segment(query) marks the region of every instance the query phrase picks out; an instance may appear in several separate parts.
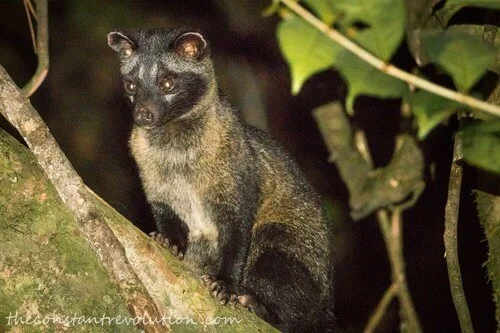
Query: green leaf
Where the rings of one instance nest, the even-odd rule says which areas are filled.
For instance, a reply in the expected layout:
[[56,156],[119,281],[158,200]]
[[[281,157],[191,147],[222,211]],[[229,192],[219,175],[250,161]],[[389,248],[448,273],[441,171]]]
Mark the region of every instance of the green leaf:
[[277,35],[281,50],[290,68],[292,80],[292,93],[297,94],[306,80],[313,75],[332,67],[334,63],[335,56],[341,49],[340,45],[332,41],[322,33],[297,16],[293,16],[279,23]]
[[347,51],[341,51],[336,58],[336,67],[346,81],[348,86],[348,95],[346,99],[346,109],[348,113],[352,115],[354,113],[353,108],[354,102],[357,96],[361,94],[385,98],[397,98],[402,96],[408,91],[407,84],[380,71],[361,60]]
[[411,104],[412,112],[416,118],[418,126],[418,136],[420,140],[426,137],[430,131],[440,124],[446,121],[453,114],[462,107],[460,104],[441,97],[425,91],[419,91],[411,96]]
[[490,9],[496,10],[500,10],[500,2],[497,0],[447,0],[443,8],[439,9],[436,13],[443,23],[446,26],[451,18],[460,10],[465,7],[474,7]]
[[463,131],[463,146],[462,148],[464,159],[470,164],[483,169],[497,173],[500,173],[500,120],[496,120],[494,121],[477,123],[473,123],[467,126]]
[[332,25],[334,23],[336,16],[334,12],[333,7],[332,1],[328,0],[304,0],[303,3],[313,10],[322,21],[328,25]]
[[[369,51],[383,60],[388,61],[399,46],[405,33],[406,12],[403,0],[327,0],[338,19],[338,23],[343,27],[342,31],[358,30],[352,38]],[[342,49],[334,60],[334,66],[338,69],[348,85],[348,94],[346,102],[346,109],[352,115],[355,98],[360,94],[385,98],[398,98],[407,92],[407,84],[377,70],[347,51]],[[359,22],[368,26],[360,30],[357,26]],[[308,0],[307,3],[313,8],[319,8],[312,6],[313,0]]]
[[473,38],[477,39],[482,40],[492,46],[496,50],[497,56],[496,61],[487,69],[494,72],[497,74],[500,74],[500,57],[498,51],[500,48],[500,34],[497,27],[490,26],[486,25],[460,24],[458,25],[452,25],[447,28],[447,31],[459,34],[465,34]]
[[465,93],[481,78],[492,64],[496,56],[496,50],[490,45],[476,38],[463,34],[452,32],[441,31],[424,37],[423,40],[429,55],[430,60],[443,68],[452,78],[458,90]]
[[408,47],[416,62],[419,67],[425,66],[428,62],[427,56],[422,41],[422,37],[425,33],[426,30],[431,30],[442,29],[441,23],[434,12],[434,6],[437,0],[406,0],[407,11],[408,15],[408,21],[406,29]]
[[336,11],[339,18],[340,24],[344,25],[344,30],[354,23],[365,23],[368,27],[357,32],[353,37],[357,42],[378,57],[385,61],[389,60],[400,45],[405,33],[406,19],[406,12],[405,5],[403,0],[329,0]]
[[[357,58],[297,16],[293,16],[281,22],[278,28],[278,40],[283,54],[289,65],[292,78],[292,93],[297,94],[306,80],[314,74],[335,66],[341,73],[349,86],[349,93],[347,101],[347,110],[352,113],[354,101],[357,95],[361,94],[389,98],[401,97],[407,90],[406,84],[385,74],[378,71]],[[385,61],[388,61],[399,46],[404,35],[406,13],[403,0],[304,0],[305,4],[329,25],[336,17],[341,18],[340,25],[344,24],[343,31],[352,31],[358,29],[356,24],[362,23],[368,26],[357,32],[353,38],[364,47]],[[342,52],[341,58],[336,56]]]

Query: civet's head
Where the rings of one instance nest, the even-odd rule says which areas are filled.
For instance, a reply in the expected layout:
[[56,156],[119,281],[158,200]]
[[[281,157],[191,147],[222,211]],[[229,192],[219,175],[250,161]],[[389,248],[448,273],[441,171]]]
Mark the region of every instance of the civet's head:
[[212,65],[209,55],[207,42],[201,33],[187,30],[176,29],[171,31],[159,30],[140,30],[125,32],[112,32],[108,34],[108,45],[119,53],[121,64],[121,73],[125,92],[133,106],[133,117],[136,125],[148,128],[153,128],[186,115],[195,109],[208,93],[215,90],[215,79]]

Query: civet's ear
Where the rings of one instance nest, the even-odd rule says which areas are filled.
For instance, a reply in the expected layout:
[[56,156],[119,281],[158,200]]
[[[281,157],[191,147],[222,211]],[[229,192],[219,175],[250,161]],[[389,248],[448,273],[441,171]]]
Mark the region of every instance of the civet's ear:
[[174,48],[176,53],[185,58],[188,59],[198,60],[201,59],[205,52],[207,47],[207,43],[203,36],[199,33],[195,32],[187,32],[176,39]]
[[108,45],[113,49],[120,54],[121,57],[125,59],[131,57],[135,53],[136,47],[129,37],[120,32],[110,32],[107,36],[108,41]]

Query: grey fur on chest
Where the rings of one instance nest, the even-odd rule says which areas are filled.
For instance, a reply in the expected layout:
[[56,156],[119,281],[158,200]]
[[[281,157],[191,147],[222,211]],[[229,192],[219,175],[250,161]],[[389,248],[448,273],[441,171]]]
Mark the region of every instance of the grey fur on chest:
[[180,151],[169,150],[164,147],[153,147],[139,131],[134,131],[130,141],[132,153],[139,167],[143,187],[149,202],[161,202],[167,204],[189,228],[189,243],[205,240],[217,247],[218,232],[208,205],[203,199],[193,177],[187,172],[183,172],[181,166],[187,164],[196,158],[196,153],[190,150]]

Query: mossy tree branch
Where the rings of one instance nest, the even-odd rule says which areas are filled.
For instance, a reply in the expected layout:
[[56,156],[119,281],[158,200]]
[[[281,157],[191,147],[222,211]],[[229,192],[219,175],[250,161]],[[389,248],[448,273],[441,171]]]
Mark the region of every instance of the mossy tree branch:
[[[95,206],[93,197],[60,148],[44,122],[25,96],[15,84],[4,69],[0,65],[0,112],[20,133],[36,157],[38,162],[54,185],[60,197],[77,220],[81,230],[100,257],[101,261],[119,289],[122,297],[133,316],[147,318],[161,317],[146,289],[133,270],[128,261],[123,247],[118,241],[99,210]],[[149,324],[144,327],[147,332],[166,332],[165,328],[159,324]]]
[[[488,258],[485,264],[488,273],[488,277],[492,287],[492,297],[496,307],[495,315],[497,323],[497,332],[500,332],[500,194],[498,186],[500,183],[500,175],[479,171],[478,176],[478,185],[474,193],[479,219],[483,229],[488,245]],[[484,39],[493,45],[498,32],[496,25],[495,14],[487,18],[490,23],[485,26],[484,35]],[[497,81],[496,87],[488,98],[488,102],[496,105],[500,105],[500,85]],[[497,57],[496,65],[500,67],[500,58]]]
[[[37,22],[37,31],[35,41],[35,52],[38,57],[38,63],[36,71],[30,80],[23,88],[21,92],[4,69],[0,65],[0,112],[19,132],[37,158],[38,162],[54,185],[59,195],[78,222],[81,230],[100,257],[101,261],[117,286],[126,305],[133,316],[144,318],[160,318],[161,316],[146,289],[133,270],[126,257],[124,249],[118,241],[99,210],[95,206],[93,197],[60,148],[46,125],[27,99],[35,92],[44,80],[48,72],[49,66],[49,52],[48,9],[47,0],[35,0],[36,6],[36,16],[27,9],[28,17],[31,26],[30,13],[34,15]],[[160,323],[139,324],[148,332],[167,332],[166,328]],[[32,3],[24,3],[27,8]]]
[[[500,332],[500,195],[487,192],[483,190],[475,190],[475,199],[479,216],[488,244],[488,258],[486,264],[489,280],[492,286],[493,300],[496,305],[496,310],[497,332]],[[498,183],[498,176],[497,179],[497,185]]]
[[[144,330],[134,329],[134,322],[126,323],[132,319],[140,319],[129,313],[126,302],[121,297],[121,284],[117,285],[100,262],[102,258],[86,240],[80,226],[60,198],[56,190],[39,166],[33,154],[20,143],[0,129],[0,217],[0,314],[0,331],[51,332],[66,330],[77,333],[139,332]],[[103,216],[121,245],[125,250],[126,258],[156,304],[169,331],[176,332],[276,332],[273,328],[250,312],[240,307],[221,306],[210,294],[200,281],[184,264],[162,248],[98,197],[91,196],[93,203]],[[30,318],[49,319],[47,323],[29,324],[15,320]],[[71,321],[73,317],[91,319],[110,318],[100,323]],[[51,318],[66,320],[69,315],[69,322],[51,322]]]

